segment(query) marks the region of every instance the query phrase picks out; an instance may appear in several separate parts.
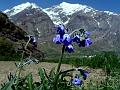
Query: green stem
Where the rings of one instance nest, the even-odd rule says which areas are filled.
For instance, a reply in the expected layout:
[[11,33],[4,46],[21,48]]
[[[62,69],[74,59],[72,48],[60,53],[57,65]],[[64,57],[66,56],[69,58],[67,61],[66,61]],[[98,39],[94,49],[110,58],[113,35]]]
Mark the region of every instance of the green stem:
[[59,75],[60,69],[62,62],[63,57],[65,48],[65,45],[63,45],[62,49],[61,56],[59,60],[59,62],[57,68],[55,79],[54,85],[53,89],[54,88],[53,90],[57,90],[57,86]]
[[59,73],[59,75],[65,73],[73,71],[75,71],[75,69],[70,69]]
[[64,53],[65,47],[65,45],[63,45],[61,55],[58,65],[56,74],[57,73],[61,70],[60,69],[61,65]]
[[[23,51],[20,62],[20,64],[18,68],[19,68],[18,71],[18,79],[20,76],[21,71],[23,67],[22,65],[23,63],[24,58],[23,60],[25,52],[26,51]],[[24,48],[26,50],[28,45],[30,41],[30,37]]]
[[21,73],[23,60],[25,51],[23,51],[20,63],[19,68],[18,75],[18,79],[20,77],[20,73]]

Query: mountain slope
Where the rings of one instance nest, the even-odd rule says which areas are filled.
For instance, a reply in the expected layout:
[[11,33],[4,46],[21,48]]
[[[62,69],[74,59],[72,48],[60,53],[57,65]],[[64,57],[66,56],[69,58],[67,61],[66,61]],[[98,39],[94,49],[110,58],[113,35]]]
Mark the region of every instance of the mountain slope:
[[63,2],[58,5],[53,6],[49,8],[48,8],[42,10],[47,13],[53,21],[55,25],[56,24],[64,23],[64,24],[68,23],[68,22],[70,19],[71,15],[79,11],[88,12],[89,12],[94,9],[85,5],[76,4],[72,4],[64,2]]
[[0,36],[3,37],[7,38],[13,41],[17,41],[20,40],[25,39],[25,36],[26,32],[25,32],[20,28],[19,27],[14,25],[14,23],[13,23],[8,19],[7,15],[3,14],[5,13],[0,12]]
[[[10,17],[13,21],[15,23],[26,31],[30,34],[33,34],[40,37],[40,40],[38,41],[44,42],[43,46],[46,51],[46,52],[51,53],[51,51],[57,51],[59,50],[55,50],[57,46],[51,47],[54,45],[47,41],[52,41],[52,38],[54,31],[52,30],[55,24],[63,23],[69,29],[69,33],[70,32],[76,29],[81,28],[86,29],[84,30],[90,31],[92,40],[93,42],[92,46],[86,49],[82,48],[81,50],[84,52],[89,52],[89,53],[101,51],[115,51],[120,52],[120,15],[113,12],[105,11],[100,11],[88,6],[79,4],[72,4],[64,2],[61,3],[61,4],[53,6],[49,8],[44,9],[40,8],[28,8],[23,10],[15,15],[10,16]],[[81,53],[79,50],[77,51]]]
[[[8,19],[7,15],[3,14],[5,13],[0,12],[0,61],[3,60],[20,60],[21,54],[24,49],[24,47],[27,42],[26,37],[25,39],[26,32],[24,31],[13,23]],[[43,51],[42,53],[38,48],[33,48],[32,44],[29,44],[27,48],[27,49],[32,51],[32,56],[39,60],[40,60],[43,55]],[[25,53],[27,54],[25,56],[29,55],[29,53]]]
[[69,32],[70,32],[76,29],[81,28],[85,29],[86,30],[91,32],[91,37],[93,41],[93,45],[91,47],[93,51],[107,51],[111,50],[116,51],[120,51],[120,45],[119,47],[120,42],[119,37],[120,39],[120,15],[113,12],[105,11],[100,11],[88,6],[79,4],[72,4],[64,2],[63,2],[60,4],[43,10],[51,17],[51,18],[55,24],[64,23],[69,30]]
[[[67,24],[71,18],[72,14],[74,14],[78,12],[85,13],[93,12],[92,13],[94,14],[99,11],[89,6],[80,4],[73,4],[65,2],[63,2],[58,5],[52,6],[53,7],[43,9],[43,11],[47,13],[54,23],[55,24],[61,24],[59,23]],[[117,15],[117,14],[112,12],[106,11],[102,11],[100,12],[104,12],[110,15]]]
[[93,12],[81,13],[80,11],[78,12],[73,15],[72,16],[70,21],[68,22],[67,27],[71,30],[73,30],[79,28],[84,28],[86,30],[91,32],[91,37],[93,41],[93,44],[91,48],[94,48],[93,52],[94,51],[98,51],[96,50],[103,51],[111,51],[109,50],[118,51],[119,53],[120,49],[120,45],[119,47],[120,42],[119,37],[120,39],[120,15],[118,14],[111,14],[107,12],[106,14],[106,12],[98,11],[94,13]]
[[[27,2],[27,3],[22,4],[14,7],[7,12],[6,13],[11,19],[14,23],[20,27],[29,34],[32,35],[36,36],[37,37],[41,39],[38,41],[48,40],[48,35],[50,36],[52,32],[53,34],[52,28],[53,30],[54,25],[52,21],[46,13],[42,11],[42,8],[38,7],[36,4],[30,3]],[[17,12],[16,9],[17,8],[21,9],[19,10],[21,12]],[[25,6],[23,9],[18,8],[21,7],[22,7]],[[10,12],[14,9],[15,9],[14,12]]]
[[5,13],[9,16],[12,16],[26,9],[30,9],[31,7],[31,9],[36,8],[41,8],[34,3],[32,3],[26,2],[28,3],[24,3],[20,5],[18,5],[14,7],[9,10],[10,9],[5,10],[4,13]]

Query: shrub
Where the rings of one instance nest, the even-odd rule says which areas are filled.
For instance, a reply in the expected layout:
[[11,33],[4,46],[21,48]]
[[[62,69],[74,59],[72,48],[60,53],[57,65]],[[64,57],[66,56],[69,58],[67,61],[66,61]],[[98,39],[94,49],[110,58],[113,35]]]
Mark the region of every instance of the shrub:
[[0,61],[11,61],[12,59],[12,61],[16,60],[14,61],[19,60],[20,56],[20,54],[16,53],[15,54],[14,44],[9,40],[5,38],[1,37],[0,38]]

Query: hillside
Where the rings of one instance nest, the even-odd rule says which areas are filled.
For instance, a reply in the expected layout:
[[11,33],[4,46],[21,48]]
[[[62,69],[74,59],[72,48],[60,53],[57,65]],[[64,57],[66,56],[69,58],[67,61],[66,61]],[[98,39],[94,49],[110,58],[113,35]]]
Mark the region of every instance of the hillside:
[[[0,58],[1,56],[0,60],[20,60],[21,54],[23,52],[18,50],[21,49],[22,49],[24,45],[25,45],[27,41],[25,37],[27,34],[27,33],[13,23],[8,19],[7,15],[1,12],[0,13]],[[35,50],[34,48],[32,49],[33,53],[33,56],[39,59],[40,59],[41,56],[42,58],[41,54],[42,56],[42,52],[38,49],[36,48]],[[29,44],[29,49],[32,48],[32,46],[33,45]]]

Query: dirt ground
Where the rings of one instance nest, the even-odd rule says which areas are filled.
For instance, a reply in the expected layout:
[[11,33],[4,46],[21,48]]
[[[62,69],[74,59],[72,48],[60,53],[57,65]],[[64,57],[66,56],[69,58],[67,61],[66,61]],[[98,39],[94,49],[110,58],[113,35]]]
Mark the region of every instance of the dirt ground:
[[[35,64],[27,65],[24,67],[24,71],[21,72],[22,76],[26,75],[31,72],[32,72],[33,76],[33,78],[35,81],[39,81],[40,80],[38,74],[38,69],[39,67],[44,68],[45,68],[45,69],[48,73],[52,68],[57,66],[57,63],[52,63],[42,62],[38,64]],[[16,62],[10,61],[0,61],[0,84],[5,82],[6,80],[7,82],[7,76],[10,72],[13,73],[15,72],[16,68],[15,64],[14,63]],[[90,74],[87,80],[85,81],[86,83],[90,81],[91,80],[95,81],[97,80],[101,80],[105,78],[105,72],[104,74],[103,70],[99,69],[93,69],[86,67],[81,67],[83,68],[90,72]],[[64,70],[70,69],[73,68],[71,65],[62,64],[61,69]]]

